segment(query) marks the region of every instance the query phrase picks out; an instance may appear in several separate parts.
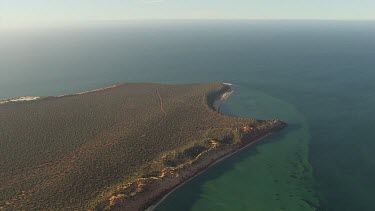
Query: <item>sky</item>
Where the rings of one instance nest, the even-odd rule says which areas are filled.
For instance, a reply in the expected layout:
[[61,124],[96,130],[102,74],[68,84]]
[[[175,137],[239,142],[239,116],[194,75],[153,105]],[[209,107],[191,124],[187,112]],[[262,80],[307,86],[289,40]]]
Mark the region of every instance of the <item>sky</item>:
[[375,0],[0,0],[0,27],[10,27],[65,23],[73,23],[89,21],[127,20],[140,19],[299,19],[350,20],[375,20]]

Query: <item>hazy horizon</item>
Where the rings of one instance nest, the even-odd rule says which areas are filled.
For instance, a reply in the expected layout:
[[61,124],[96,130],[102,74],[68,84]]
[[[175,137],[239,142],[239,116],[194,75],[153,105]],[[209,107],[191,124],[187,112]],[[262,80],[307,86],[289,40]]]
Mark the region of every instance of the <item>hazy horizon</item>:
[[241,22],[275,24],[291,23],[318,24],[330,24],[334,25],[341,24],[371,24],[375,23],[375,19],[373,20],[349,20],[321,19],[131,19],[127,20],[98,20],[92,21],[88,20],[86,21],[68,22],[40,23],[36,25],[30,25],[6,26],[2,26],[0,21],[0,31],[4,32],[9,31],[27,30],[52,29],[79,28],[107,26],[134,26],[138,25],[140,26],[150,24],[160,23],[161,25],[166,24],[174,24],[178,23],[187,24],[196,24],[215,23]]
[[328,1],[317,1],[313,2],[304,0],[298,1],[292,0],[288,0],[281,2],[273,0],[259,1],[248,1],[244,0],[215,2],[211,1],[202,2],[194,0],[187,2],[164,0],[131,0],[122,2],[115,0],[100,1],[100,0],[94,2],[86,0],[76,1],[37,0],[20,2],[7,0],[0,0],[0,28],[38,27],[49,25],[62,25],[86,22],[109,21],[154,20],[203,20],[207,19],[214,20],[218,19],[233,20],[240,20],[244,19],[249,20],[356,20],[375,21],[375,2],[369,0],[359,1],[349,0],[344,2],[336,0]]

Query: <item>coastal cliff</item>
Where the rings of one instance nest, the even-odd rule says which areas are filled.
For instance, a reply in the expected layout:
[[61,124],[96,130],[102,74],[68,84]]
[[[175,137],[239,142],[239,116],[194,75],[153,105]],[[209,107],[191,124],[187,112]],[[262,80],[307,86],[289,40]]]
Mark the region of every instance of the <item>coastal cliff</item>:
[[[189,180],[202,172],[211,166],[231,155],[243,148],[259,140],[264,137],[280,130],[288,125],[280,120],[271,120],[260,127],[253,127],[249,124],[235,129],[238,135],[236,136],[227,136],[220,140],[210,140],[208,144],[200,145],[195,145],[182,151],[163,156],[165,160],[172,158],[181,158],[187,151],[194,152],[195,150],[195,155],[189,159],[170,167],[164,168],[158,176],[143,177],[131,182],[117,188],[116,192],[106,199],[99,202],[95,209],[98,210],[132,210],[136,211],[145,210],[151,211],[156,207],[155,203]],[[231,84],[226,84],[219,91],[211,93],[207,96],[207,102],[209,107],[219,113],[222,104],[234,91]]]

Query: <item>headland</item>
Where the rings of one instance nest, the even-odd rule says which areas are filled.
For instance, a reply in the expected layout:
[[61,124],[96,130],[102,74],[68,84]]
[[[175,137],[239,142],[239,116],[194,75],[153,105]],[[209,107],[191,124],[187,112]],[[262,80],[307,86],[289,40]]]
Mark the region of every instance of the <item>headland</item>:
[[258,120],[250,118],[238,118],[226,116],[219,113],[220,107],[233,91],[232,84],[218,83],[171,85],[136,83],[117,85],[77,94],[43,98],[31,101],[5,103],[0,105],[1,114],[5,121],[1,126],[1,139],[0,159],[4,161],[1,165],[0,190],[1,194],[0,209],[75,209],[98,210],[144,210],[161,200],[164,196],[213,164],[264,137],[285,127],[285,123],[279,120]]

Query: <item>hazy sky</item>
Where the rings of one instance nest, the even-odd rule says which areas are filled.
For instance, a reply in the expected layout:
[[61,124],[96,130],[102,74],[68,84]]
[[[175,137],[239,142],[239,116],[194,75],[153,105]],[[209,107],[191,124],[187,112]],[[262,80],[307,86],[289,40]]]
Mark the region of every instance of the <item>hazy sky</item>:
[[0,26],[15,26],[54,23],[59,22],[75,22],[105,20],[144,19],[352,19],[370,19],[375,20],[375,0],[0,0]]

